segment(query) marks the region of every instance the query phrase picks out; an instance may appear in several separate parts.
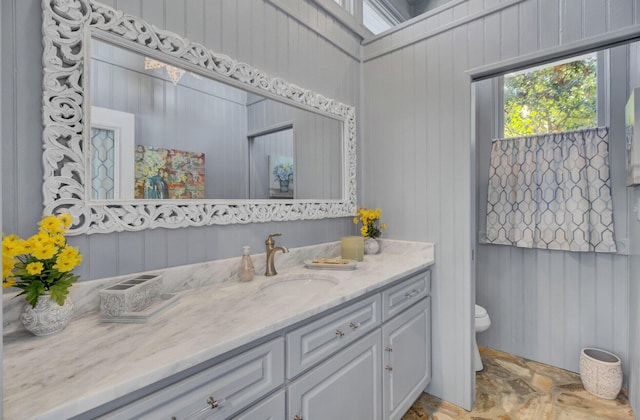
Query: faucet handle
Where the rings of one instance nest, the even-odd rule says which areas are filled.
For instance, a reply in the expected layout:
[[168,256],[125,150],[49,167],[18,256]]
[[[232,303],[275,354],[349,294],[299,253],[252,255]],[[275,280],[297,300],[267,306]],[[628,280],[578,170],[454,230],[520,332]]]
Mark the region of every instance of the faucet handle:
[[267,241],[265,241],[266,244],[270,244],[269,243],[273,244],[276,242],[273,239],[273,237],[281,236],[283,234],[279,233],[269,234]]

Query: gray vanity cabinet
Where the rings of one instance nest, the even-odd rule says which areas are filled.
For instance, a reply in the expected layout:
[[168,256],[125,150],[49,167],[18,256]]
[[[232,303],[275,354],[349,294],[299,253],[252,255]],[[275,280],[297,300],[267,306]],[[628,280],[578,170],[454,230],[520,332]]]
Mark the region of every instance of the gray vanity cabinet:
[[177,382],[106,415],[102,419],[190,419],[225,419],[252,404],[284,383],[284,341],[281,337],[256,347]]
[[[118,408],[99,418],[174,419],[311,420],[342,419],[357,420],[400,419],[429,383],[431,378],[430,271],[425,270],[344,305],[336,310],[331,310],[278,332],[277,337],[240,353],[202,370],[164,381],[154,385],[156,390],[146,394],[140,389],[141,397]],[[95,418],[104,412],[99,408],[78,418]]]
[[417,303],[406,311],[393,318],[382,326],[383,360],[384,367],[383,376],[383,399],[384,419],[394,420],[402,417],[429,383],[431,378],[430,313],[430,296]]
[[[382,419],[400,419],[431,381],[431,365],[430,270],[412,276],[372,296],[296,329],[287,334],[287,357],[288,377],[292,378],[297,373],[312,368],[289,384],[287,388],[288,402],[287,420],[314,420],[337,419],[361,420]],[[330,359],[316,366],[317,362],[332,355]]]
[[288,419],[318,420],[335,419],[364,420],[379,419],[383,418],[380,396],[381,372],[381,333],[379,328],[372,333],[361,339],[294,381],[288,387]]

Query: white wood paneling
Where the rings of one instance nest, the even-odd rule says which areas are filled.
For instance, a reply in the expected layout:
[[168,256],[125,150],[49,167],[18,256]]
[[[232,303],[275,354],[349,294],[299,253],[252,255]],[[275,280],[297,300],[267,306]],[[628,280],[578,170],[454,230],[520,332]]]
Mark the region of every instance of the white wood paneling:
[[[640,305],[637,304],[640,300],[640,271],[640,214],[638,209],[640,205],[640,187],[627,188],[628,202],[628,215],[630,248],[629,265],[629,309],[628,313],[629,321],[629,354],[628,391],[629,399],[635,413],[640,413]],[[629,92],[634,88],[640,86],[640,43],[635,43],[630,46],[629,62]]]
[[[475,20],[485,18],[495,14],[502,10],[507,10],[524,0],[507,0],[501,3],[487,0],[483,9],[470,9],[461,4],[456,4],[456,8],[446,7],[440,8],[424,15],[413,19],[380,36],[364,41],[366,47],[363,52],[363,60],[368,61],[398,49],[424,40],[455,28],[459,26],[463,26]],[[414,25],[418,26],[420,30],[416,31]]]
[[[547,251],[527,253],[515,248],[481,245],[477,251],[477,273],[470,256],[475,237],[469,218],[476,216],[470,198],[476,191],[475,173],[471,174],[470,75],[478,67],[513,65],[528,58],[587,48],[590,42],[598,45],[639,35],[637,10],[638,0],[578,2],[563,0],[527,0],[520,2],[486,0],[467,2],[466,12],[460,3],[453,13],[441,16],[437,12],[387,35],[366,42],[363,51],[364,68],[363,103],[365,109],[363,153],[363,204],[382,208],[389,237],[434,241],[437,247],[434,281],[433,361],[434,377],[428,392],[469,409],[473,406],[473,378],[469,343],[473,335],[473,272],[477,274],[476,294],[479,303],[487,305],[493,324],[479,339],[487,345],[507,349],[526,349],[528,357],[565,367],[576,367],[576,348],[589,342],[609,345],[624,358],[628,355],[628,273],[625,255],[572,255]],[[411,30],[412,25],[421,26],[421,31]],[[625,198],[617,203],[626,209]],[[478,156],[484,154],[479,143]],[[478,106],[492,106],[483,102]]]
[[[3,87],[4,82],[2,69],[0,65],[0,98],[4,98],[3,94],[5,90]],[[2,173],[3,163],[1,158],[0,161],[0,197],[2,197],[2,189],[3,191],[2,182]],[[2,7],[4,6],[0,5],[0,34],[2,34],[2,30],[5,25],[2,19],[3,13]],[[0,101],[0,128],[4,126],[4,117],[2,113],[2,101]],[[3,367],[0,365],[0,389],[3,389]],[[3,305],[0,301],[0,325],[3,325]],[[3,347],[2,343],[4,338],[0,337],[0,359],[2,361]],[[3,401],[0,401],[0,417],[3,417]],[[2,213],[0,213],[0,232],[2,229]],[[4,133],[0,130],[0,139],[2,139]],[[0,45],[0,52],[4,52],[4,48]],[[2,251],[0,248],[0,258],[2,255]],[[0,39],[2,39],[1,35]]]
[[389,227],[385,236],[401,239],[416,239],[436,242],[437,250],[433,281],[433,359],[434,373],[429,392],[468,408],[473,405],[473,385],[471,359],[472,338],[471,326],[470,247],[470,152],[468,116],[458,116],[456,109],[468,114],[470,86],[464,72],[467,67],[467,58],[454,55],[455,50],[466,50],[467,35],[465,27],[429,38],[423,43],[415,44],[382,56],[365,64],[365,81],[364,88],[365,116],[364,120],[366,141],[363,145],[364,167],[363,205],[382,208],[382,217]]
[[631,253],[629,260],[629,270],[630,274],[629,283],[629,300],[631,303],[629,306],[629,356],[630,354],[628,373],[628,391],[629,399],[635,413],[640,413],[640,305],[637,304],[640,300],[640,268],[640,222],[637,217],[637,212],[632,211],[640,201],[640,187],[629,188],[629,210]]
[[564,252],[520,249],[502,246],[480,245],[478,249],[477,302],[488,309],[492,322],[490,330],[479,335],[478,340],[480,344],[577,372],[580,348],[588,346],[597,346],[615,352],[624,360],[628,360],[627,339],[628,329],[627,308],[627,281],[626,256],[583,254],[576,255]]

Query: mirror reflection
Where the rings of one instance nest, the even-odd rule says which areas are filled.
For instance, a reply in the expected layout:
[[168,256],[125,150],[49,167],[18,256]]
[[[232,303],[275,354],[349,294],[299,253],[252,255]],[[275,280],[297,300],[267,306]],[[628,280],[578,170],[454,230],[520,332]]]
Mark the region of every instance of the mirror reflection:
[[154,200],[211,199],[342,199],[342,121],[292,106],[239,89],[97,39],[91,39],[91,109],[90,124],[91,199],[96,200],[150,199]]

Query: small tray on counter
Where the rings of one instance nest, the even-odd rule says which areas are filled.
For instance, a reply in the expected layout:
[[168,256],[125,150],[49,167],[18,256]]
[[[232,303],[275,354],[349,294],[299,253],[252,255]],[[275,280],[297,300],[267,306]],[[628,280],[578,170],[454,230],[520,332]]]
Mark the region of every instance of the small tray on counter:
[[348,259],[336,258],[318,258],[311,260],[304,260],[304,264],[306,268],[314,269],[335,270],[353,270],[357,268],[357,261]]

